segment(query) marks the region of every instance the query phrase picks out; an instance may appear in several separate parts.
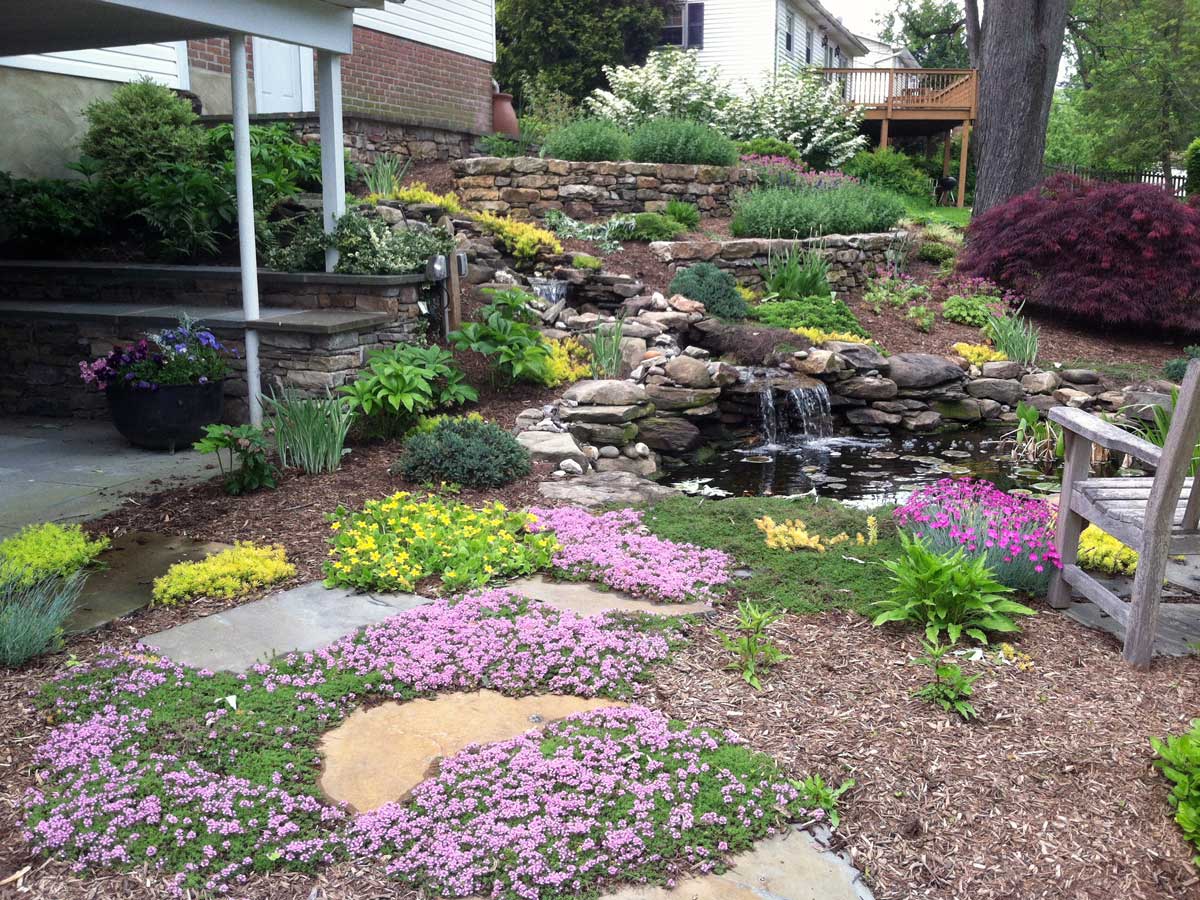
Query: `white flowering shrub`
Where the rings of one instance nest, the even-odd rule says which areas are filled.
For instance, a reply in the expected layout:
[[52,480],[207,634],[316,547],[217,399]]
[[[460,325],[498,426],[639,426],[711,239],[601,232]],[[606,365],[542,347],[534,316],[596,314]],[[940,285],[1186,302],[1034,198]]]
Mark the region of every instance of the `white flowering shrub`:
[[650,120],[664,117],[679,118],[708,123],[717,121],[721,110],[732,101],[733,95],[728,85],[717,73],[702,66],[696,52],[669,48],[652,51],[644,66],[605,66],[604,71],[610,85],[610,90],[596,90],[584,103],[591,115],[609,120],[629,131]]
[[786,141],[796,147],[809,165],[819,170],[838,167],[868,145],[868,139],[858,131],[863,114],[842,98],[837,82],[826,83],[817,73],[805,70],[774,75],[767,75],[758,84],[747,84],[740,96],[735,96],[723,109],[719,125],[731,137],[742,140],[764,137],[771,137]]
[[589,113],[630,130],[657,117],[683,118],[714,125],[730,137],[741,140],[772,136],[797,146],[807,164],[821,170],[841,165],[867,146],[868,140],[858,132],[862,114],[842,98],[837,83],[826,84],[818,74],[805,70],[774,75],[766,72],[758,82],[745,84],[736,92],[718,73],[701,65],[697,52],[669,48],[652,52],[644,66],[609,66],[604,69],[611,88],[596,91],[584,102]]

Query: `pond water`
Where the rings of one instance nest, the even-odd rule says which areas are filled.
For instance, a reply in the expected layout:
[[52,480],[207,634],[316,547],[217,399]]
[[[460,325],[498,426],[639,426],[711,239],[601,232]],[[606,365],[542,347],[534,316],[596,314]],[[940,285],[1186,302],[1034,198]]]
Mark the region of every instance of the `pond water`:
[[1039,494],[1056,490],[1055,478],[1012,461],[999,447],[1000,439],[1012,426],[963,430],[938,434],[901,434],[877,437],[835,436],[803,441],[792,447],[753,448],[724,451],[711,461],[671,470],[663,481],[686,489],[726,491],[735,496],[760,495],[790,496],[814,493],[862,508],[904,502],[912,492],[922,486],[950,476],[970,476],[988,479],[1004,490],[1023,489]]

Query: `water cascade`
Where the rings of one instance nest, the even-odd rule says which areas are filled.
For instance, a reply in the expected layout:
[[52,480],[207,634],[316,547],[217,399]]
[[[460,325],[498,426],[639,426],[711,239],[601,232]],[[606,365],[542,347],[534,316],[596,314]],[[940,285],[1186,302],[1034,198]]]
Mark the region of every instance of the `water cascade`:
[[[833,427],[830,395],[824,383],[818,382],[814,385],[792,389],[788,395],[793,418],[799,426],[799,435],[804,442],[819,439],[833,437]],[[794,430],[790,434],[797,434]]]
[[566,299],[569,284],[567,281],[549,278],[531,277],[529,281],[530,290],[548,306],[552,306]]

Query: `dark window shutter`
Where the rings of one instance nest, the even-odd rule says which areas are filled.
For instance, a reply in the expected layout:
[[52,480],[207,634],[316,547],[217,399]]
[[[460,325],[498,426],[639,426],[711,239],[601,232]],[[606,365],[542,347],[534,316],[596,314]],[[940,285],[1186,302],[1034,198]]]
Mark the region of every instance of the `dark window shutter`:
[[702,48],[704,41],[704,3],[688,3],[687,10],[687,38],[686,47],[691,48]]

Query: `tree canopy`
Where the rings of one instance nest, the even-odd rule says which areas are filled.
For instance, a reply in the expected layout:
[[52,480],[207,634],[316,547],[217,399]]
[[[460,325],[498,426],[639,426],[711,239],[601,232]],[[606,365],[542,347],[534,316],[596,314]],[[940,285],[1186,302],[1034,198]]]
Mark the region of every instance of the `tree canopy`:
[[966,68],[970,65],[965,33],[965,17],[961,4],[953,0],[899,0],[896,8],[877,19],[880,29],[880,38],[892,44],[907,47],[923,68]]

